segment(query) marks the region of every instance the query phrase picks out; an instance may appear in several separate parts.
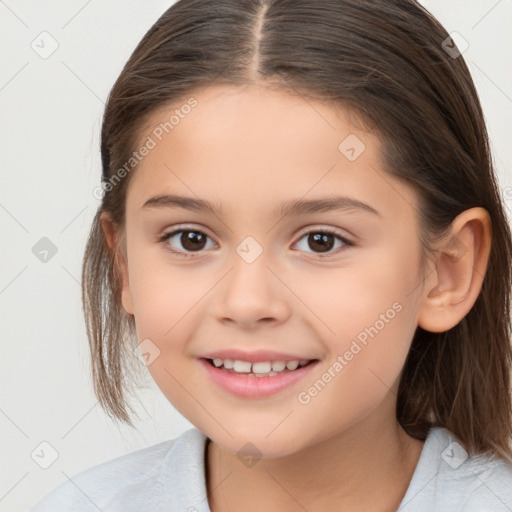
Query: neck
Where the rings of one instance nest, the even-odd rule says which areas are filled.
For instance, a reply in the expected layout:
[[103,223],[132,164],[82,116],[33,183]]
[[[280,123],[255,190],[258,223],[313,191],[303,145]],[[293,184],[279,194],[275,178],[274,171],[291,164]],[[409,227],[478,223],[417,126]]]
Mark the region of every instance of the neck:
[[343,510],[373,512],[395,512],[403,498],[414,472],[424,443],[409,437],[395,420],[383,423],[381,418],[370,418],[291,455],[272,459],[261,459],[252,467],[245,467],[235,454],[228,453],[210,441],[207,450],[207,488],[211,512],[228,512],[232,510],[279,512],[295,511],[302,508],[311,512],[330,510]]

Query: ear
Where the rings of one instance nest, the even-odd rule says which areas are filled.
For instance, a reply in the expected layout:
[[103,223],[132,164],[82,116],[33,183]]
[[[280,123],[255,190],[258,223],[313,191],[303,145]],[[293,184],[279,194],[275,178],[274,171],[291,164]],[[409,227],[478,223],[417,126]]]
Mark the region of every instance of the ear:
[[492,234],[490,216],[484,208],[476,207],[464,211],[453,220],[450,233],[439,245],[435,253],[435,270],[428,276],[424,290],[424,294],[419,312],[418,325],[429,332],[444,332],[456,326],[467,314],[473,306],[480,292],[487,267],[490,251]]
[[122,294],[121,298],[122,306],[128,314],[133,315],[133,304],[128,275],[127,264],[120,250],[117,246],[117,233],[114,225],[108,212],[103,211],[100,216],[101,224],[109,248],[114,254],[115,264],[122,279]]

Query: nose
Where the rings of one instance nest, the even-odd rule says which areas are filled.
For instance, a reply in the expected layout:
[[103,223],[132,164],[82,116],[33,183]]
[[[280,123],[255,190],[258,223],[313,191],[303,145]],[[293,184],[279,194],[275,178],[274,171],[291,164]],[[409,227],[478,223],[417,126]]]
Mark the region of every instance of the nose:
[[243,328],[249,329],[264,325],[278,325],[286,321],[290,314],[290,292],[283,283],[284,279],[277,277],[278,272],[274,269],[269,268],[265,257],[262,255],[255,261],[249,264],[237,255],[233,260],[233,266],[222,281],[216,300],[215,310],[217,320],[223,323],[233,323]]

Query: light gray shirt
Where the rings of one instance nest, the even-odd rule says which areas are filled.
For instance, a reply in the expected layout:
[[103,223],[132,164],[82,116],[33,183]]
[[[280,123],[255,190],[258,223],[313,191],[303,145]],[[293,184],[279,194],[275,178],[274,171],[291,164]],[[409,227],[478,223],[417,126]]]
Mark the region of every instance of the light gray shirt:
[[[195,427],[175,438],[125,455],[92,467],[65,481],[33,506],[28,512],[210,512],[206,496],[205,461],[206,436]],[[432,428],[428,435],[409,486],[397,512],[512,512],[512,466],[499,458],[469,455],[450,432],[443,428]]]

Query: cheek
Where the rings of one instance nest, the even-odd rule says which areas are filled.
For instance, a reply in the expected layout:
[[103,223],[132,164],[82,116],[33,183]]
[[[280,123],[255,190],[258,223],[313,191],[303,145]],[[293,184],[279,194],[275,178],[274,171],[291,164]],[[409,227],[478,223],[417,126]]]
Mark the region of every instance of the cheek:
[[376,325],[378,332],[388,330],[392,323],[395,329],[399,326],[403,330],[407,324],[414,321],[412,300],[415,294],[411,292],[418,286],[418,269],[413,259],[414,254],[404,257],[405,253],[389,245],[379,250],[368,251],[364,254],[355,254],[343,266],[305,272],[298,278],[288,277],[294,284],[294,291],[309,308],[303,311],[315,322],[318,332],[325,335],[325,339],[331,342],[340,341],[340,350],[348,342],[360,334],[360,339],[364,342],[366,329]]
[[[201,304],[216,280],[215,274],[204,274],[204,280],[197,277],[198,273],[190,267],[171,266],[159,257],[152,260],[150,264],[141,260],[137,266],[137,258],[132,258],[134,272],[130,276],[130,286],[133,298],[136,330],[139,341],[148,340],[155,345],[154,352],[160,355],[147,367],[159,386],[165,385],[165,389],[174,395],[176,386],[185,385],[190,378],[190,370],[184,362],[185,358],[194,356],[189,345],[189,341],[196,331],[201,318]],[[170,375],[176,377],[177,383]]]
[[137,329],[141,336],[163,340],[175,338],[176,329],[186,324],[194,309],[211,287],[211,276],[205,276],[205,280],[198,280],[191,267],[167,264],[164,256],[150,257],[141,254],[132,258],[133,268],[130,272],[130,287],[134,308]]
[[137,336],[140,341],[149,339],[153,350],[157,355],[148,366],[148,370],[155,382],[162,392],[178,411],[186,417],[190,417],[194,410],[194,402],[190,400],[190,393],[196,394],[192,372],[196,369],[192,360],[188,359],[190,349],[189,342],[198,325],[197,306],[212,285],[207,282],[199,282],[186,272],[163,266],[154,265],[143,268],[136,276],[133,283],[135,321]]
[[[359,318],[351,318],[349,312],[344,322],[344,313],[338,315],[338,322],[333,324],[338,336],[331,336],[331,342],[324,338],[324,343],[329,349],[329,354],[323,366],[313,380],[304,384],[300,404],[310,400],[310,404],[305,406],[305,411],[315,411],[319,421],[328,432],[335,431],[342,425],[347,427],[361,420],[374,411],[385,401],[392,410],[395,406],[391,403],[396,397],[398,380],[408,353],[414,330],[411,326],[411,316],[400,300],[389,306],[384,300],[385,307],[381,308],[376,298],[375,302],[367,303],[366,313]],[[347,311],[353,307],[353,303],[346,303]],[[323,425],[324,420],[328,415],[330,419]]]
[[367,396],[383,397],[398,377],[405,361],[417,324],[417,305],[413,291],[418,285],[418,267],[415,263],[415,254],[398,249],[394,243],[374,253],[371,262],[362,259],[348,268],[333,270],[323,276],[317,274],[300,283],[302,295],[308,298],[308,305],[319,318],[318,331],[324,333],[323,342],[328,349],[330,360],[326,362],[326,369],[331,368],[339,356],[343,357],[343,370],[332,369],[336,375],[334,387],[339,387],[339,392],[343,394],[348,390],[355,389]]

